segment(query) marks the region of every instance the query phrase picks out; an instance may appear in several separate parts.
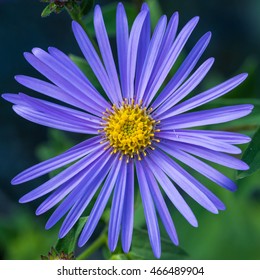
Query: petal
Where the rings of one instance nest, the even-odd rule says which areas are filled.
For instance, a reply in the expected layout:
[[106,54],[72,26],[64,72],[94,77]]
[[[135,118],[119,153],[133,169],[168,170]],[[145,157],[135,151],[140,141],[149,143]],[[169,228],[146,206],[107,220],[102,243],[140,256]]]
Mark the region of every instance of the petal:
[[74,124],[67,122],[63,122],[65,121],[61,118],[54,117],[49,114],[44,113],[34,110],[30,107],[15,105],[14,107],[13,105],[13,110],[19,115],[24,118],[32,122],[43,125],[44,126],[53,128],[66,131],[87,134],[97,134],[97,130],[90,127],[85,126],[85,127],[78,124]]
[[111,166],[114,163],[110,157],[109,160],[105,160],[97,170],[93,169],[93,173],[91,177],[89,176],[88,180],[85,179],[84,181],[86,185],[84,187],[84,194],[82,191],[81,196],[78,200],[73,206],[67,215],[63,222],[59,232],[59,237],[62,238],[67,234],[77,221],[87,207],[100,186],[107,175]]
[[94,87],[90,82],[85,75],[75,63],[71,60],[69,56],[68,56],[58,49],[54,47],[49,47],[48,50],[50,54],[51,55],[60,62],[68,69],[70,69],[71,72],[72,70],[74,74],[84,82],[85,82],[94,89]]
[[76,100],[83,101],[84,105],[84,109],[93,114],[101,116],[102,110],[100,110],[100,106],[99,106],[94,102],[86,95],[77,88],[76,85],[71,83],[72,81],[69,77],[63,78],[60,74],[33,55],[29,53],[25,53],[24,55],[29,64],[30,64],[39,72],[59,87],[69,95],[73,96]]
[[[82,181],[78,184],[64,200],[56,209],[53,213],[49,219],[46,224],[46,229],[50,228],[60,220],[73,206],[78,204],[83,199],[86,192],[89,193],[92,189],[96,190],[100,186],[96,183],[98,178],[103,176],[99,174],[105,174],[110,168],[111,163],[113,158],[109,156],[109,151],[106,151],[92,164],[83,170],[81,171],[85,173],[85,176]],[[93,180],[95,180],[94,182],[93,184]]]
[[192,226],[197,227],[198,223],[196,218],[192,211],[186,202],[173,184],[158,165],[154,164],[152,160],[151,161],[149,157],[146,157],[145,160],[146,161],[149,168],[165,192],[166,194],[173,204],[183,216]]
[[107,95],[112,103],[116,103],[115,95],[113,91],[113,88],[110,81],[105,69],[99,57],[86,33],[80,25],[75,21],[72,22],[72,27],[74,35],[82,52],[90,66]]
[[122,231],[121,235],[122,239],[122,248],[124,252],[124,253],[128,253],[130,249],[132,238],[133,229],[134,213],[134,163],[135,162],[131,161],[127,164],[127,173],[126,186],[124,203],[123,208],[123,214],[121,228],[122,226]]
[[63,153],[62,154],[42,162],[27,169],[19,174],[12,180],[12,184],[14,185],[23,183],[34,179],[50,172],[70,163],[94,151],[99,145],[100,137],[94,137],[84,141]]
[[134,85],[136,69],[137,59],[137,58],[140,36],[145,19],[147,16],[147,11],[143,10],[145,11],[141,11],[134,21],[130,34],[128,47],[127,58],[127,87],[126,98],[133,98],[134,96]]
[[55,99],[59,100],[66,103],[74,106],[81,109],[85,110],[87,109],[85,105],[82,101],[77,99],[69,94],[65,91],[55,85],[52,84],[32,77],[22,75],[19,75],[15,76],[16,81],[28,88]]
[[109,79],[113,88],[113,91],[115,96],[114,100],[116,100],[116,105],[117,103],[122,101],[122,96],[116,68],[112,52],[107,33],[103,18],[101,9],[99,5],[95,5],[94,16],[94,24],[96,36],[103,61],[105,65],[108,76]]
[[144,94],[148,83],[159,51],[165,31],[167,19],[166,16],[162,16],[159,21],[155,29],[149,45],[145,59],[142,65],[142,70],[139,81],[136,81],[138,84],[136,92],[136,100],[142,100]]
[[[248,165],[239,159],[236,158],[226,154],[210,150],[204,147],[201,147],[193,145],[182,143],[174,143],[174,145],[177,148],[202,158],[233,169],[242,170],[247,170],[249,169]],[[167,141],[167,140],[163,142],[170,147],[174,146],[173,145],[173,141]]]
[[237,119],[245,116],[251,113],[254,105],[245,104],[244,105],[240,105],[228,106],[212,109],[195,112],[187,113],[172,117],[168,117],[162,121],[162,115],[160,118],[162,122],[161,130],[167,130],[193,127],[207,125],[222,123]]
[[27,99],[27,101],[30,99],[41,103],[42,104],[46,106],[51,107],[51,110],[56,109],[63,114],[66,114],[66,117],[70,117],[72,116],[76,117],[78,121],[83,121],[89,123],[87,124],[93,123],[90,125],[99,125],[100,123],[100,118],[97,117],[92,115],[85,112],[80,111],[76,109],[74,109],[60,105],[51,102],[36,98],[29,97],[29,96],[22,93],[18,94],[9,94],[7,93],[2,95],[3,98],[8,101],[16,105],[26,106],[29,107],[27,102],[25,100],[25,96]]
[[190,76],[191,77],[180,86],[171,96],[169,96],[165,103],[160,106],[156,111],[156,117],[160,119],[160,114],[162,114],[179,102],[179,101],[183,99],[190,93],[199,85],[211,68],[214,62],[214,58],[211,58],[207,60]]
[[189,99],[180,104],[176,105],[175,107],[168,111],[161,115],[164,119],[166,117],[170,117],[181,114],[181,113],[185,112],[202,105],[222,96],[223,95],[229,92],[240,84],[246,79],[247,75],[248,74],[240,74],[228,80],[223,83],[216,86]]
[[229,178],[225,176],[217,170],[200,160],[182,151],[172,147],[170,149],[167,145],[161,144],[157,145],[167,153],[172,156],[184,163],[203,175],[207,178],[219,185],[231,191],[235,191],[237,188],[236,184],[230,179]]
[[174,43],[168,53],[162,60],[158,62],[158,67],[155,67],[151,76],[148,86],[146,95],[144,99],[144,105],[148,106],[155,95],[161,86],[172,67],[178,57],[189,37],[198,22],[199,17],[195,17],[187,23],[177,37]]
[[174,226],[172,219],[166,204],[160,190],[158,185],[154,177],[146,165],[146,171],[145,176],[147,180],[151,194],[153,198],[156,207],[161,219],[168,234],[170,238],[175,245],[178,245],[178,239],[175,227]]
[[127,67],[126,69],[127,61],[127,53],[129,34],[128,26],[128,22],[126,14],[124,7],[122,3],[119,3],[117,7],[116,22],[116,35],[117,47],[118,59],[119,69],[120,75],[121,85],[123,96],[126,96],[127,78]]
[[117,157],[111,169],[99,195],[92,210],[84,227],[82,231],[78,242],[78,246],[81,247],[86,243],[91,236],[105,208],[109,198],[113,189],[118,176],[120,173],[122,169],[122,161],[119,161]]
[[155,100],[151,106],[151,107],[155,109],[161,104],[167,100],[167,98],[171,96],[181,84],[182,84],[192,71],[196,65],[198,61],[204,52],[210,41],[211,35],[210,31],[200,38],[200,39],[190,52],[176,72],[170,81],[164,88],[162,91]]
[[213,139],[209,137],[198,135],[200,134],[193,134],[188,131],[179,130],[175,130],[172,132],[173,131],[167,132],[160,132],[156,135],[163,140],[164,139],[172,140],[174,142],[178,142],[191,144],[204,147],[215,151],[230,153],[237,154],[241,153],[241,150],[237,147],[219,140],[217,139]]
[[108,231],[108,245],[111,252],[113,252],[116,248],[118,242],[123,211],[126,186],[126,178],[127,164],[126,162],[122,162],[122,166],[115,186],[112,203],[111,209],[110,216]]
[[189,195],[203,207],[209,211],[216,214],[218,213],[218,210],[212,201],[201,191],[199,186],[200,184],[198,181],[182,168],[172,160],[163,153],[157,150],[150,154],[150,157],[154,164],[156,164],[156,162],[160,162],[160,166],[167,175],[175,182]]
[[137,58],[136,70],[135,81],[135,92],[137,92],[137,87],[139,83],[141,74],[149,45],[150,41],[151,31],[151,22],[149,6],[148,7],[147,3],[143,3],[141,9],[141,11],[146,11],[147,15],[144,21],[142,29],[140,36],[138,49]]
[[103,148],[105,147],[101,145],[100,147],[90,154],[86,156],[63,171],[40,186],[23,196],[19,201],[21,203],[25,203],[36,199],[54,190],[67,181],[73,177],[82,170],[86,168],[105,152],[104,151]]
[[138,161],[136,161],[136,169],[140,192],[142,200],[144,211],[149,237],[152,249],[154,254],[156,258],[160,258],[161,253],[161,249],[160,234],[158,222],[156,215],[154,204],[152,198],[147,182],[143,168],[142,164]]

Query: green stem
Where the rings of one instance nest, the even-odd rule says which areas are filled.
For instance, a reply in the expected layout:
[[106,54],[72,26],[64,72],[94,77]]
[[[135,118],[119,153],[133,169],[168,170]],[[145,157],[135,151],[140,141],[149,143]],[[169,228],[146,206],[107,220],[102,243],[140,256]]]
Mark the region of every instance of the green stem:
[[91,255],[98,249],[103,245],[106,244],[107,240],[106,235],[106,231],[104,231],[87,249],[81,254],[77,257],[77,260],[85,260]]

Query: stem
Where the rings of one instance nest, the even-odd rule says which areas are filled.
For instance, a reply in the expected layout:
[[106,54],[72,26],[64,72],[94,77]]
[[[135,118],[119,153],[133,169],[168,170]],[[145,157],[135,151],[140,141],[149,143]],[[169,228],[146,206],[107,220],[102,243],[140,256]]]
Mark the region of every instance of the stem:
[[77,257],[77,260],[84,260],[88,258],[91,255],[98,249],[103,245],[106,244],[107,239],[106,238],[106,231],[104,231],[88,248],[81,254]]

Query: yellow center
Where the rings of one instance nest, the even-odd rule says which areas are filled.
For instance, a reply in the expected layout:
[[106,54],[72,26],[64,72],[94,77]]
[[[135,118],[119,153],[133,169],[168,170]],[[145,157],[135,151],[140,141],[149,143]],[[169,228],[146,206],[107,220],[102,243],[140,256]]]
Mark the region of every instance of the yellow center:
[[112,153],[120,152],[121,154],[120,160],[124,155],[129,161],[129,157],[133,158],[136,154],[139,160],[141,160],[140,154],[146,155],[145,151],[147,148],[154,149],[151,145],[152,145],[152,141],[160,141],[154,138],[154,133],[160,130],[155,130],[156,121],[152,119],[149,113],[150,111],[140,105],[142,104],[134,104],[134,101],[128,102],[126,99],[122,104],[120,108],[118,108],[114,105],[111,110],[107,110],[104,114],[103,120],[106,121],[102,124],[104,127],[102,131],[98,131],[104,134],[105,139],[102,143],[109,141],[109,146],[107,147],[112,147],[113,149]]

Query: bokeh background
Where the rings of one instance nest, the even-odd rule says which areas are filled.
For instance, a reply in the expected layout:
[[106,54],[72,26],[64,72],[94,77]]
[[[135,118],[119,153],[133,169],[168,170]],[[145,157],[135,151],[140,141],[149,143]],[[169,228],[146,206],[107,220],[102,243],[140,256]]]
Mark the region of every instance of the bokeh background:
[[[64,150],[78,140],[79,136],[62,133],[31,123],[17,116],[12,110],[10,105],[2,99],[0,103],[0,219],[0,259],[39,259],[41,255],[46,255],[50,248],[57,240],[58,226],[48,231],[44,230],[44,225],[50,213],[37,217],[33,214],[39,202],[22,205],[18,203],[18,199],[24,194],[41,183],[43,179],[17,186],[11,186],[10,181],[17,173],[41,160]],[[249,77],[244,84],[225,97],[225,104],[237,104],[253,98],[258,105],[253,116],[243,121],[239,121],[217,128],[241,131],[252,136],[260,122],[258,111],[260,99],[260,0],[212,0],[208,1],[200,0],[176,0],[172,1],[160,0],[150,0],[155,18],[163,13],[169,16],[175,11],[180,11],[180,26],[184,25],[190,18],[196,15],[200,15],[200,22],[186,47],[184,52],[188,52],[201,35],[209,30],[213,32],[212,40],[203,58],[213,56],[217,59],[213,68],[203,84],[202,90],[218,83],[240,72],[249,72]],[[260,173],[256,172],[250,176],[238,181],[238,191],[234,194],[212,185],[206,178],[201,178],[226,204],[227,210],[217,215],[209,213],[191,201],[189,202],[199,221],[199,228],[193,228],[172,208],[173,214],[179,236],[181,247],[188,252],[190,259],[260,259]],[[39,76],[23,58],[23,51],[29,51],[36,46],[45,49],[49,46],[54,46],[69,54],[81,55],[71,30],[71,21],[66,12],[44,18],[40,16],[45,4],[37,0],[0,0],[0,92],[17,92],[21,91],[30,92],[14,81],[14,75],[21,74]],[[132,16],[138,11],[141,1],[127,1],[132,8]],[[236,172],[224,169],[222,171],[232,178],[236,179]],[[103,6],[110,5],[115,1],[95,1]],[[92,258],[102,258],[102,254],[98,251]],[[115,16],[111,5],[109,9],[109,16]]]

